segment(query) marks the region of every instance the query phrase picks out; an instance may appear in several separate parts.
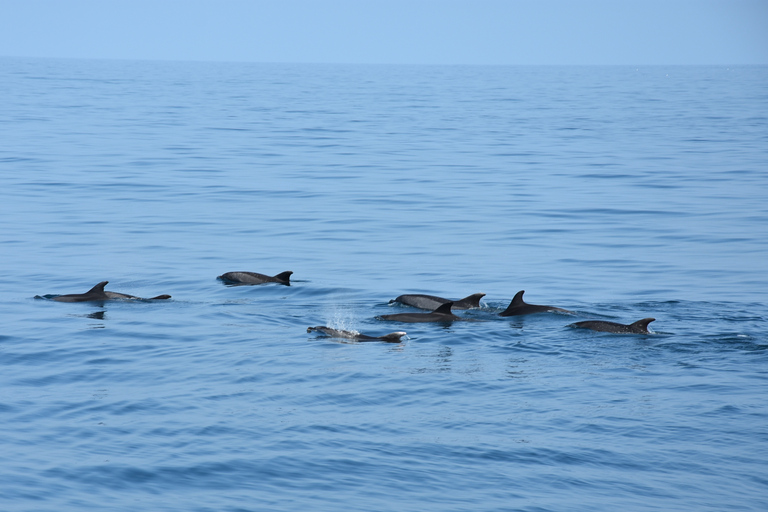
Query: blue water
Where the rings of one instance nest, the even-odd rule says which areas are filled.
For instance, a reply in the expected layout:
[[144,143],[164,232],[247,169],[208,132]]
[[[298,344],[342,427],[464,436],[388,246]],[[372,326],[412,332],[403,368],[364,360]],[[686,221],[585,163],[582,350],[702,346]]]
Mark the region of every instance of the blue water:
[[[0,264],[0,510],[371,511],[767,510],[768,491],[768,67],[409,67],[2,59],[0,63]],[[449,324],[398,324],[375,319],[377,315],[411,310],[387,302],[402,293],[426,293],[456,298],[486,292],[482,309],[458,313],[474,321]],[[109,290],[147,297],[168,293],[171,301],[62,304],[35,296],[84,292],[103,279]],[[403,344],[345,342],[306,333],[317,324],[375,334],[407,330]],[[575,320],[598,319],[627,323],[651,316],[652,335],[615,335],[568,328]],[[227,287],[215,276],[239,269],[269,274],[293,270],[293,285]],[[557,305],[576,313],[497,317],[521,288],[530,303]]]

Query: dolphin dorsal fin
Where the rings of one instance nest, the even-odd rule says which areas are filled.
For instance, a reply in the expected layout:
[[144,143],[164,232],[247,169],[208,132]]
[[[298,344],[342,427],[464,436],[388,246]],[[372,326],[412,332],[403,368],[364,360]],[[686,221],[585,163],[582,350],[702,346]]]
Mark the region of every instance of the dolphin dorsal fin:
[[654,319],[656,318],[646,318],[639,320],[631,324],[631,327],[641,329],[645,331],[647,331],[648,327],[648,324],[656,320]]
[[286,271],[278,274],[273,277],[282,281],[289,282],[290,278],[290,276],[294,273],[291,271]]
[[526,304],[523,299],[523,295],[525,292],[524,290],[520,290],[514,297],[510,306],[511,307],[518,307],[525,306]]
[[479,307],[480,300],[486,295],[483,293],[475,293],[464,298],[458,301],[458,302],[462,303],[469,304],[474,307]]
[[87,293],[104,293],[104,288],[108,283],[108,281],[102,281],[89,290]]
[[451,309],[453,305],[453,302],[448,302],[441,305],[436,309],[433,311],[436,313],[452,315],[452,313]]

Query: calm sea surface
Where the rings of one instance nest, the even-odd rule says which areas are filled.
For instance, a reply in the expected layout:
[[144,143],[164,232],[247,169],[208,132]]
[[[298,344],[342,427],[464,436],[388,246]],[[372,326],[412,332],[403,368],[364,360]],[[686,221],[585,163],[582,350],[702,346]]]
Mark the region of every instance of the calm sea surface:
[[[0,511],[582,511],[765,511],[768,501],[768,67],[411,67],[2,59],[0,73]],[[457,313],[469,320],[447,324],[400,324],[376,319],[378,315],[413,310],[387,303],[404,292],[457,298],[485,292],[482,309]],[[54,302],[41,296],[84,292],[104,279],[108,290],[142,296],[173,295],[169,301]],[[376,334],[407,330],[403,344],[345,342],[306,333],[315,324]],[[591,318],[628,323],[653,316],[652,335],[617,335],[570,329],[570,323]],[[216,276],[236,269],[264,273],[294,272],[292,285],[226,287]],[[519,289],[530,303],[557,305],[575,313],[498,317]]]

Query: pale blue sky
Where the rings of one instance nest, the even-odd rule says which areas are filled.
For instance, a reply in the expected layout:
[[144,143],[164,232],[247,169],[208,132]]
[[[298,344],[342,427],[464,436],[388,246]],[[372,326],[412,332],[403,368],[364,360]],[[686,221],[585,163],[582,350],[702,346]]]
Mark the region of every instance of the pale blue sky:
[[424,0],[249,0],[0,0],[0,56],[287,62],[441,64],[768,64],[768,0]]

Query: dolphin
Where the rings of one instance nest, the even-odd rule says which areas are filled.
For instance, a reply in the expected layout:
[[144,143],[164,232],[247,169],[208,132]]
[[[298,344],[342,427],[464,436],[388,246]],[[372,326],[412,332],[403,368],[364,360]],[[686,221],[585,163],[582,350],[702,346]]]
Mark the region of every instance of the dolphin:
[[451,313],[452,301],[441,305],[433,311],[429,313],[404,313],[385,315],[377,317],[383,320],[405,322],[410,323],[433,322],[451,322],[463,319]]
[[76,302],[99,301],[109,300],[109,296],[105,293],[104,288],[108,281],[102,281],[86,292],[81,294],[69,294],[52,297],[52,300],[62,302]]
[[589,329],[602,332],[618,333],[651,334],[648,330],[648,324],[656,320],[653,318],[645,318],[630,324],[623,324],[606,321],[583,321],[570,324],[570,327]]
[[452,309],[457,310],[476,308],[480,307],[480,299],[486,295],[483,293],[476,293],[456,301],[430,295],[416,294],[406,294],[398,296],[396,299],[390,300],[390,304],[396,302],[421,309],[424,309],[432,311],[441,305],[448,302],[453,302]]
[[276,283],[290,286],[290,277],[293,272],[291,271],[286,271],[273,276],[268,276],[260,273],[240,271],[228,272],[216,277],[227,284],[242,285],[255,285],[269,283]]
[[71,294],[55,296],[46,296],[43,298],[50,298],[55,301],[64,302],[75,302],[100,301],[122,299],[145,300],[153,300],[168,299],[172,297],[166,294],[146,299],[127,294],[103,290],[108,281],[104,281],[99,283],[86,293],[82,294]]
[[351,331],[339,330],[324,326],[307,327],[307,333],[315,331],[319,332],[331,337],[338,338],[344,338],[359,341],[383,341],[389,343],[401,343],[401,337],[406,335],[406,332],[401,331],[395,332],[380,336],[371,336]]
[[567,313],[572,313],[571,311],[556,307],[545,305],[535,305],[524,302],[523,298],[524,290],[521,290],[516,294],[507,308],[507,309],[498,314],[503,317],[522,315],[544,312],[551,312],[555,311]]
[[149,298],[143,298],[127,294],[109,291],[104,292],[108,298],[113,300],[118,299],[146,300],[159,300],[170,299],[171,295],[164,294]]

